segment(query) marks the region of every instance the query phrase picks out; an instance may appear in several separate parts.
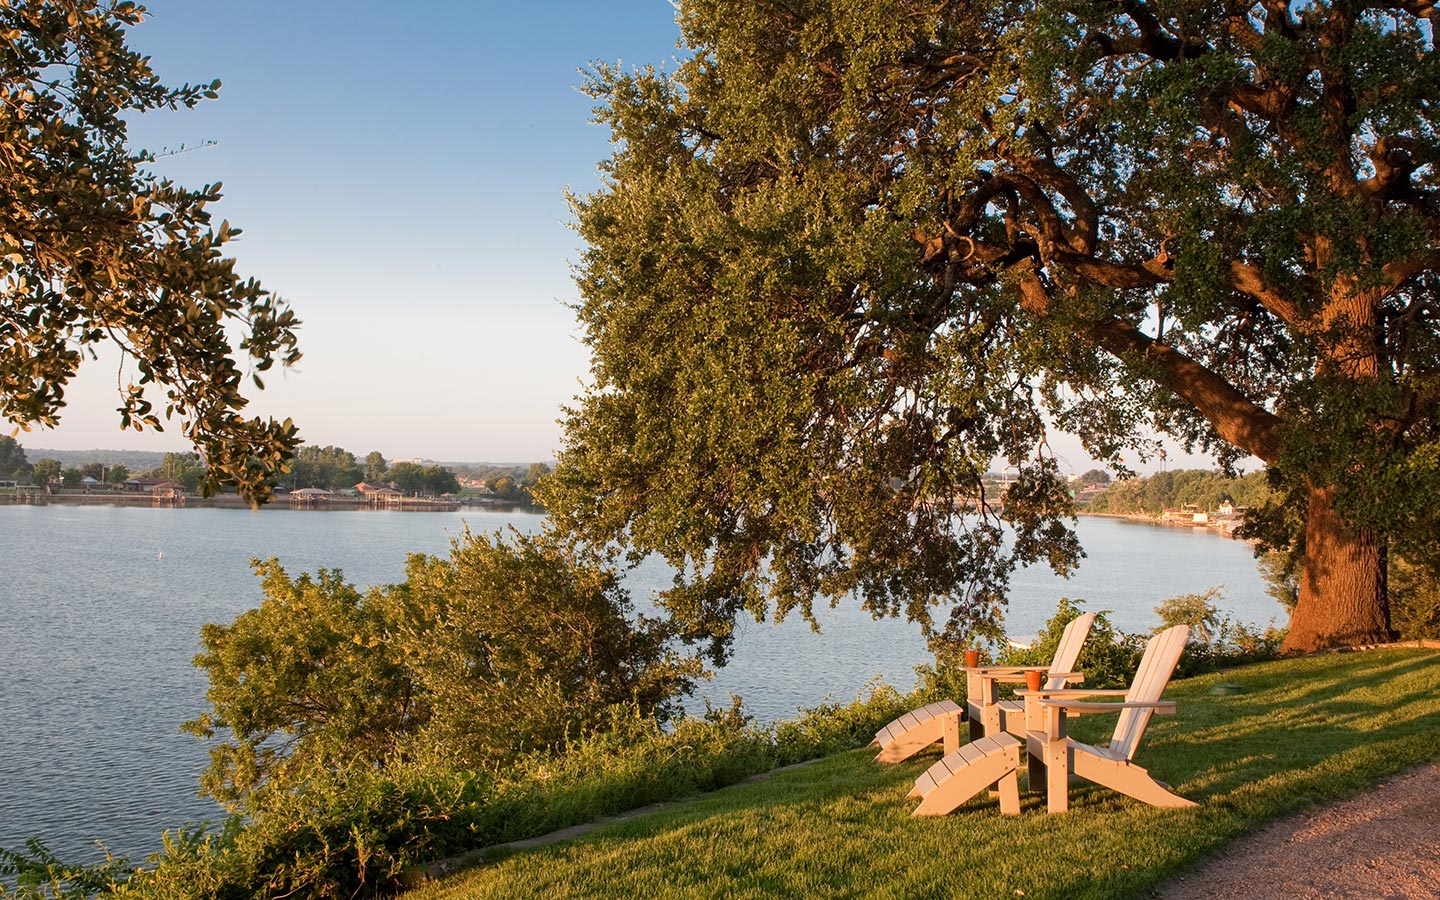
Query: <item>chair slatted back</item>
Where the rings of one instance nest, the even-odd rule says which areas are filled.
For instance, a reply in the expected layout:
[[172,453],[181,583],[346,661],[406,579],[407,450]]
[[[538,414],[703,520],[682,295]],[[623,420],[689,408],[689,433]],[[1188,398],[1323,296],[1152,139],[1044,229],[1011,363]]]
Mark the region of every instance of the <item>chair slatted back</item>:
[[[1133,681],[1124,699],[1128,702],[1154,702],[1160,699],[1187,643],[1189,626],[1177,625],[1159,633],[1148,642]],[[1151,709],[1132,708],[1121,711],[1109,749],[1122,755],[1125,760],[1132,759],[1153,713]]]
[[[1062,673],[1076,671],[1075,667],[1080,652],[1087,638],[1096,616],[1095,612],[1087,612],[1068,623],[1063,631],[1051,663],[1050,671]],[[1051,677],[1043,684],[1046,689],[1056,690],[1064,687],[1066,682],[1063,677]]]

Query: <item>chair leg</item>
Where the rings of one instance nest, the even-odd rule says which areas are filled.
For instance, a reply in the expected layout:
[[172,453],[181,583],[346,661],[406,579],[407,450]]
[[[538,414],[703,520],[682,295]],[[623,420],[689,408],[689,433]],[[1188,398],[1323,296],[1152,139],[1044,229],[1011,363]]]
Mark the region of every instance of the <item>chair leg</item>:
[[988,736],[1002,734],[1003,730],[1001,726],[1001,711],[998,704],[992,704],[985,707],[982,714],[983,722],[983,733]]
[[1177,808],[1195,806],[1194,802],[1175,794],[1155,779],[1143,768],[1133,764],[1098,758],[1088,754],[1077,753],[1075,761],[1076,775],[1153,806],[1165,808]]
[[1047,810],[1051,813],[1064,812],[1068,810],[1068,798],[1069,754],[1068,741],[1063,740],[1048,742],[1045,747],[1046,789]]
[[943,724],[943,740],[944,754],[949,754],[959,749],[961,743],[960,736],[960,723],[963,716],[957,712],[944,715]]
[[998,781],[1000,809],[1002,814],[1013,815],[1018,815],[1020,808],[1018,785],[1018,773],[1013,769]]
[[1033,754],[1027,753],[1027,790],[1032,793],[1046,794],[1046,770],[1043,761]]

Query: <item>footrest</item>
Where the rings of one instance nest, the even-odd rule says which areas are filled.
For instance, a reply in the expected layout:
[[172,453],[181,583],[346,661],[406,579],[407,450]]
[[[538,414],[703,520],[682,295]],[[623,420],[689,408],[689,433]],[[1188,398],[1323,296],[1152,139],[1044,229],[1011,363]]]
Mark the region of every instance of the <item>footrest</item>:
[[1015,775],[1020,763],[1021,742],[1013,735],[1003,733],[978,739],[943,757],[917,779],[911,795],[923,798],[914,815],[943,815],[963,804],[980,792],[998,784],[1003,812],[1018,812],[1018,782]]
[[872,746],[880,747],[880,753],[875,757],[877,761],[891,763],[903,761],[933,743],[943,739],[945,718],[956,716],[964,717],[964,712],[959,705],[949,700],[942,700],[908,712],[893,721],[876,733]]

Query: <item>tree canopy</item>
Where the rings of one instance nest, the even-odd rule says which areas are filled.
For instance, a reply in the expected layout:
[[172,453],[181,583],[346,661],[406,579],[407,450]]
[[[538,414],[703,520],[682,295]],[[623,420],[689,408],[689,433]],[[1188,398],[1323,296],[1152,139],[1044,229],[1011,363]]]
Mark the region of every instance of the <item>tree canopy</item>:
[[32,477],[35,483],[41,485],[48,485],[62,477],[63,467],[59,460],[47,457],[37,460],[33,467]]
[[0,477],[9,478],[24,478],[30,476],[34,467],[29,463],[22,446],[10,435],[0,435]]
[[[1000,2],[996,0],[685,0],[678,13],[688,56],[671,72],[595,67],[588,85],[617,144],[599,191],[573,200],[586,250],[578,272],[581,320],[594,355],[593,385],[568,414],[562,463],[543,498],[558,523],[583,539],[666,556],[682,573],[664,603],[699,636],[723,636],[739,608],[808,611],[814,599],[858,592],[873,613],[907,614],[936,634],[932,610],[948,603],[951,635],[995,627],[1012,566],[1043,560],[1062,572],[1077,562],[1070,501],[1046,439],[1051,427],[1077,434],[1091,454],[1121,470],[1120,453],[1154,454],[1158,433],[1231,462],[1250,453],[1266,462],[1286,502],[1255,525],[1306,561],[1288,646],[1295,649],[1387,639],[1384,556],[1397,545],[1435,545],[1440,464],[1440,330],[1436,327],[1440,248],[1436,123],[1440,70],[1427,2]],[[987,510],[982,475],[997,458],[1019,473],[1001,512]]]
[[207,462],[207,486],[232,484],[256,500],[268,496],[270,474],[282,469],[298,439],[292,422],[243,417],[245,380],[261,385],[261,372],[297,361],[295,313],[252,279],[242,279],[221,250],[241,232],[226,222],[214,224],[208,207],[220,198],[220,184],[188,190],[154,173],[154,155],[128,146],[126,118],[142,112],[189,107],[216,96],[219,81],[171,88],[159,82],[147,58],[126,45],[126,29],[143,22],[145,9],[129,1],[54,0],[0,4],[0,139],[0,287],[0,417],[21,427],[57,425],[67,384],[99,343],[117,345],[126,363],[120,386],[121,427],[162,429],[162,418],[174,415]]
[[388,462],[379,450],[367,454],[364,461],[365,469],[364,476],[367,481],[378,481],[385,475],[388,469]]
[[330,490],[352,488],[364,478],[365,472],[353,453],[336,446],[319,447],[312,445],[304,445],[297,450],[287,483],[296,488],[320,488]]

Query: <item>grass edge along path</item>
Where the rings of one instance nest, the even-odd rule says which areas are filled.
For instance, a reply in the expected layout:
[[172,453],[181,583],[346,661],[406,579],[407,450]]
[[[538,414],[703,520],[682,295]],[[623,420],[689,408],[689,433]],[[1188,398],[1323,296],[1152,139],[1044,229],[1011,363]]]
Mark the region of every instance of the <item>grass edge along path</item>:
[[[841,753],[759,783],[742,784],[598,829],[576,840],[502,856],[479,868],[405,894],[407,900],[466,900],[495,897],[580,897],[731,898],[785,896],[880,898],[1138,898],[1258,826],[1288,813],[1355,794],[1388,775],[1440,757],[1440,654],[1432,650],[1376,650],[1277,661],[1174,682],[1165,695],[1179,703],[1178,715],[1153,719],[1136,761],[1201,805],[1191,809],[1159,811],[1090,784],[1072,786],[1072,812],[1050,817],[1037,796],[1024,796],[1019,817],[1002,817],[994,800],[981,797],[944,819],[912,819],[913,800],[905,798],[913,779],[936,757],[933,752],[898,766],[877,765],[866,750]],[[1114,720],[1103,716],[1079,720],[1074,733],[1082,740],[1103,740]],[[1241,685],[1241,694],[1216,696],[1209,689],[1220,681]]]
[[[416,867],[410,879],[423,883],[445,877],[481,864],[492,858],[501,858],[514,852],[548,846],[578,838],[610,825],[652,815],[684,804],[691,803],[716,791],[708,791],[656,802],[644,806],[605,816],[592,821],[561,828],[537,836],[479,847],[461,855],[441,859]],[[764,781],[781,774],[808,766],[820,761],[824,757],[816,757],[749,776],[735,783],[715,790],[723,790]]]

